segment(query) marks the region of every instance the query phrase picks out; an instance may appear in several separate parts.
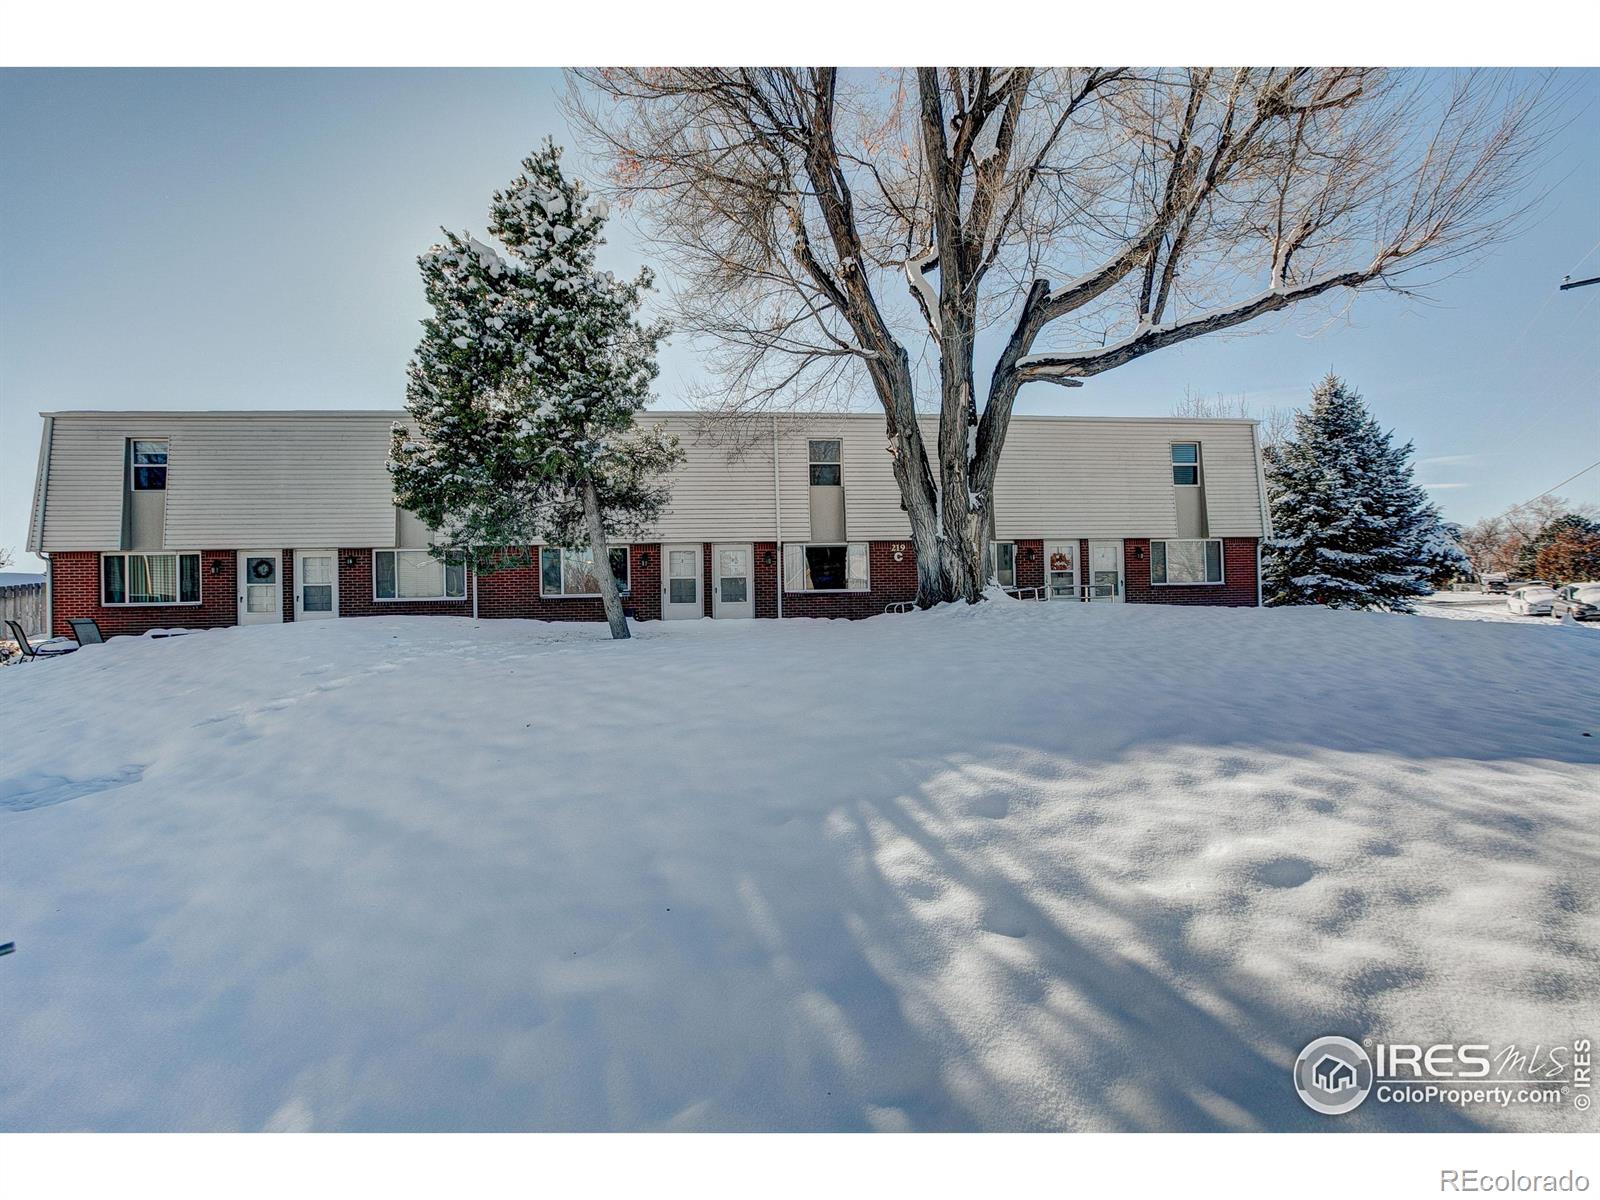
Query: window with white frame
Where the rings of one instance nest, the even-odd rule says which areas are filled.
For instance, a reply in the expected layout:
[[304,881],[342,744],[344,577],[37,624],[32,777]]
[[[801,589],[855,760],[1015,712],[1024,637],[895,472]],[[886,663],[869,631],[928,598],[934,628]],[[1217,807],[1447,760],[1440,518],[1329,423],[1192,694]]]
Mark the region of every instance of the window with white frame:
[[197,553],[119,553],[102,555],[102,603],[106,605],[152,605],[197,604],[201,602],[200,557]]
[[1174,484],[1178,486],[1199,486],[1199,442],[1179,442],[1171,444],[1171,456],[1173,479]]
[[784,547],[784,562],[785,588],[786,592],[833,591],[864,592],[870,590],[868,545],[864,543],[838,544],[789,544]]
[[1223,582],[1223,566],[1222,543],[1221,539],[1186,539],[1178,540],[1153,541],[1150,546],[1151,580],[1153,585],[1219,584]]
[[164,440],[132,440],[131,445],[132,489],[138,491],[152,491],[165,490],[167,477],[168,443]]
[[[540,550],[540,572],[541,594],[549,597],[600,596],[600,587],[592,548],[568,549],[545,546]],[[609,548],[610,567],[621,595],[629,594],[629,552],[626,546]]]
[[811,486],[842,486],[842,442],[836,439],[809,440],[809,480]]
[[991,575],[996,578],[1002,587],[1016,587],[1016,551],[1015,544],[1011,542],[993,542],[991,546],[990,561]]
[[466,595],[466,566],[463,556],[453,555],[444,559],[436,558],[426,550],[379,550],[374,552],[374,597],[379,600],[451,600],[464,599]]

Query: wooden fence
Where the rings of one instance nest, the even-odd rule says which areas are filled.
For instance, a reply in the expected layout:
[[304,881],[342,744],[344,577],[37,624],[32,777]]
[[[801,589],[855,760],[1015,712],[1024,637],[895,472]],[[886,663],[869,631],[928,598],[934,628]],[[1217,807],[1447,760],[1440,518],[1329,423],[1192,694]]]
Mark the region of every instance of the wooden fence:
[[43,637],[48,632],[45,627],[45,585],[41,582],[9,585],[0,585],[0,640],[6,640],[8,632],[3,624],[5,620],[16,620],[29,635]]

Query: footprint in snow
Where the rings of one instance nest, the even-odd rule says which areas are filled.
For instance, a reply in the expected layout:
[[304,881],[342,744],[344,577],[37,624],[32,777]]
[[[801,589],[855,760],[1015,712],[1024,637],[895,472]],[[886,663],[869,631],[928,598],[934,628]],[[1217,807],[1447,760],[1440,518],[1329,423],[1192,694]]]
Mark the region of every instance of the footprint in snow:
[[1268,886],[1280,888],[1291,888],[1298,887],[1308,882],[1316,873],[1313,865],[1306,860],[1295,857],[1281,857],[1263,863],[1256,867],[1254,874],[1258,881]]

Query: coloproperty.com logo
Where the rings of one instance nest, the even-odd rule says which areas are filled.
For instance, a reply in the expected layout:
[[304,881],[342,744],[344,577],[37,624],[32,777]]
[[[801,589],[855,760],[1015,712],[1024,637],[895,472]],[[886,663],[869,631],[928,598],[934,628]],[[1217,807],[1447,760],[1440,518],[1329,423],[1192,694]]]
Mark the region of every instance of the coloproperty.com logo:
[[1358,1043],[1346,1037],[1331,1035],[1314,1039],[1299,1054],[1293,1068],[1294,1087],[1304,1103],[1319,1113],[1335,1116],[1352,1112],[1371,1097],[1378,1103],[1442,1103],[1466,1105],[1567,1107],[1582,1114],[1592,1105],[1593,1065],[1591,1040],[1582,1037],[1563,1044],[1526,1047],[1513,1044],[1498,1048],[1485,1044]]

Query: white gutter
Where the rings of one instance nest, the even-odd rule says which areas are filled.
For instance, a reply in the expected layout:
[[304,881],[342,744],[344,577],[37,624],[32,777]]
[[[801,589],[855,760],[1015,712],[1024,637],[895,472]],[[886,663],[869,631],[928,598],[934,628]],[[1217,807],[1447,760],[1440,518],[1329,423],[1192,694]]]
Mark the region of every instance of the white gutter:
[[54,416],[44,414],[44,422],[41,434],[40,454],[36,474],[34,506],[29,534],[25,548],[32,553],[39,553],[42,547],[45,502],[48,485],[49,467],[53,441]]
[[780,621],[783,617],[784,571],[784,548],[782,540],[781,511],[781,493],[779,463],[779,417],[774,413],[772,420],[773,479],[774,491],[775,526],[775,539],[777,614]]
[[1262,527],[1262,536],[1257,540],[1256,553],[1256,575],[1257,607],[1263,607],[1263,589],[1261,565],[1262,561],[1262,543],[1272,536],[1271,516],[1265,481],[1263,457],[1259,436],[1259,422],[1253,422],[1251,429],[1252,443],[1255,457],[1259,507]]
[[26,548],[45,561],[44,606],[45,627],[43,633],[46,639],[53,637],[53,564],[48,553],[42,547],[45,505],[48,483],[50,459],[53,447],[54,416],[42,414],[45,420],[41,435],[40,456],[36,476],[34,509]]

